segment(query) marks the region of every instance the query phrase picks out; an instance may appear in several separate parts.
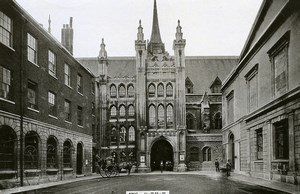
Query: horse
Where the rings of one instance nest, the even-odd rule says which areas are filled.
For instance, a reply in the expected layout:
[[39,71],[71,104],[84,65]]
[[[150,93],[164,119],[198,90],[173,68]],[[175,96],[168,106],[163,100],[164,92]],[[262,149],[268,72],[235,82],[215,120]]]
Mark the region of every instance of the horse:
[[133,165],[134,165],[134,163],[129,161],[130,162],[123,162],[119,163],[118,167],[119,173],[123,170],[121,169],[125,169],[126,170],[128,175],[130,175],[131,170]]

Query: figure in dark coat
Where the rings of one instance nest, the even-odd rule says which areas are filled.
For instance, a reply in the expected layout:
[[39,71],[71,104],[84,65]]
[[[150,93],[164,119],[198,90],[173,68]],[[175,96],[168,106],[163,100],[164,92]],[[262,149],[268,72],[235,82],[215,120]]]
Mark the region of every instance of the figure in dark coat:
[[219,162],[217,158],[215,161],[215,164],[216,172],[219,172],[220,171],[219,166]]
[[226,164],[226,172],[227,176],[230,176],[231,166],[231,164],[229,160],[228,160]]

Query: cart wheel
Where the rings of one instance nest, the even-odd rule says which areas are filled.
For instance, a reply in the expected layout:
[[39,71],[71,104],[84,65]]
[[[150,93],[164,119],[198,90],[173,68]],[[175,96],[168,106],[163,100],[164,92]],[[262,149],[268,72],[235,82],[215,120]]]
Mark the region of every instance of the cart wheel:
[[103,169],[101,165],[99,168],[99,173],[103,178],[107,177],[105,170],[106,172],[106,169]]
[[112,169],[112,173],[111,176],[115,177],[115,176],[119,175],[119,171],[117,167],[115,165]]

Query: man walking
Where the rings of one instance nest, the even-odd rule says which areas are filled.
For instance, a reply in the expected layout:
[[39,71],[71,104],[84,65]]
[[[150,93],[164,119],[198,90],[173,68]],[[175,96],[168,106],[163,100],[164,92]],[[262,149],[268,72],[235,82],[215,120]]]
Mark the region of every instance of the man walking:
[[230,176],[231,166],[230,160],[228,160],[226,164],[226,172],[227,176]]
[[160,165],[161,173],[163,173],[163,161],[161,161]]
[[215,160],[215,164],[216,172],[217,172],[221,171],[219,169],[219,163],[217,157]]

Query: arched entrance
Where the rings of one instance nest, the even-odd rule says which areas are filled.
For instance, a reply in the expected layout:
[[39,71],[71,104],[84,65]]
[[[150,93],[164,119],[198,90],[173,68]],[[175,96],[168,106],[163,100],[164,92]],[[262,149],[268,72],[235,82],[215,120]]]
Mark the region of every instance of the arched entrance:
[[151,171],[160,170],[160,165],[161,161],[163,162],[164,166],[164,170],[173,171],[173,164],[174,166],[173,157],[173,149],[170,143],[164,139],[161,139],[154,143],[151,149]]
[[83,147],[81,143],[78,143],[77,146],[77,153],[76,162],[77,166],[76,164],[77,168],[77,174],[80,174],[78,175],[82,174],[83,160]]
[[235,152],[234,139],[234,135],[232,134],[229,135],[228,148],[228,159],[230,160],[231,164],[231,168],[234,169],[235,167]]

